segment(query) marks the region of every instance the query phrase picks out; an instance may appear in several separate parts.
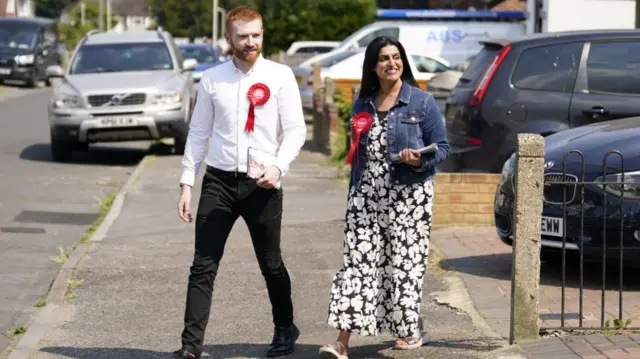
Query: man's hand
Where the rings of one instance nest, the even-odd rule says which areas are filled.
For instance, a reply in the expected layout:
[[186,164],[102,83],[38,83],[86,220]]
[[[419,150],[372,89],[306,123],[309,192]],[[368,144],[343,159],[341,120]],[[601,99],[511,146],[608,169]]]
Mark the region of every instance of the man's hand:
[[191,192],[191,187],[185,184],[181,185],[181,190],[178,203],[178,212],[179,216],[184,222],[189,223],[193,220],[190,210]]
[[268,189],[274,188],[279,180],[281,174],[280,169],[275,166],[271,166],[264,172],[263,176],[257,179],[257,186]]
[[416,150],[411,149],[407,148],[408,149],[405,149],[399,153],[400,159],[402,162],[410,165],[414,167],[420,167],[422,164],[421,158],[421,154]]

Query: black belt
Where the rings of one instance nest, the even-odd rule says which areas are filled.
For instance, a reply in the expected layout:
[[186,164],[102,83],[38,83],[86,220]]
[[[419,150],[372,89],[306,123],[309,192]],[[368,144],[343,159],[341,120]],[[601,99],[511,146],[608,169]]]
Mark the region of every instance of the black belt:
[[234,171],[227,171],[216,168],[208,165],[207,167],[207,171],[215,175],[225,176],[223,177],[233,176],[237,178],[244,178],[248,177],[246,172]]

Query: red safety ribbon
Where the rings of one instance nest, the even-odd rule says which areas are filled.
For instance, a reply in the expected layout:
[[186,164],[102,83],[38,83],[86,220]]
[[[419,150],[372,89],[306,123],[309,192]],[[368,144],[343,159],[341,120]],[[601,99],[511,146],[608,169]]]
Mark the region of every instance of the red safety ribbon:
[[371,128],[373,119],[371,114],[367,112],[360,112],[353,117],[351,124],[354,134],[348,156],[346,164],[349,165],[351,164],[355,153],[358,147],[360,136],[363,133],[367,132]]
[[256,83],[250,87],[247,94],[249,101],[250,105],[247,120],[245,127],[245,131],[250,132],[254,131],[255,115],[255,106],[261,106],[265,104],[269,100],[270,96],[270,91],[267,85],[263,83]]

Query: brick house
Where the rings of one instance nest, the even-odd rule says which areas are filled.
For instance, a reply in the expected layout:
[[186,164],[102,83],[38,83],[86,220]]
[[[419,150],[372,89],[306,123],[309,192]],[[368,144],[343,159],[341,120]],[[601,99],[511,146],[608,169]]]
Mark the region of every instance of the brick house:
[[[148,6],[147,5],[145,0],[111,0],[112,19],[118,22],[112,27],[111,31],[119,32],[126,31],[142,31],[153,25],[154,19]],[[105,8],[104,10],[105,18],[107,13],[106,7],[107,1],[105,0],[103,2]],[[97,4],[98,4],[98,0],[87,0]],[[73,7],[79,6],[80,1],[77,1]],[[1,1],[8,1],[6,0],[0,0]]]
[[0,0],[0,17],[15,17],[16,2],[17,2],[18,16],[23,17],[35,17],[35,5],[32,0]]

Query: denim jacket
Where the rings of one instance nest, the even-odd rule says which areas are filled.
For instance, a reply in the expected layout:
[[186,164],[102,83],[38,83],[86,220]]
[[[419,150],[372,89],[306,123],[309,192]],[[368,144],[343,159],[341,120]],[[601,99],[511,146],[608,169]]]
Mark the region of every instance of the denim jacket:
[[[390,179],[392,184],[411,184],[428,180],[435,176],[435,166],[447,158],[449,150],[444,119],[433,96],[425,91],[403,82],[396,104],[388,111],[387,120],[387,152],[399,153],[406,148],[418,149],[435,142],[439,146],[436,152],[422,154],[422,163],[420,167],[414,167],[404,163],[392,163],[387,154],[387,160],[390,170]],[[367,156],[368,132],[361,134],[357,149],[352,162],[349,190],[358,183],[366,166]],[[358,98],[352,107],[352,116],[363,111],[369,112],[372,116],[376,116],[375,97],[369,97],[364,99]],[[355,135],[351,131],[351,139]]]

